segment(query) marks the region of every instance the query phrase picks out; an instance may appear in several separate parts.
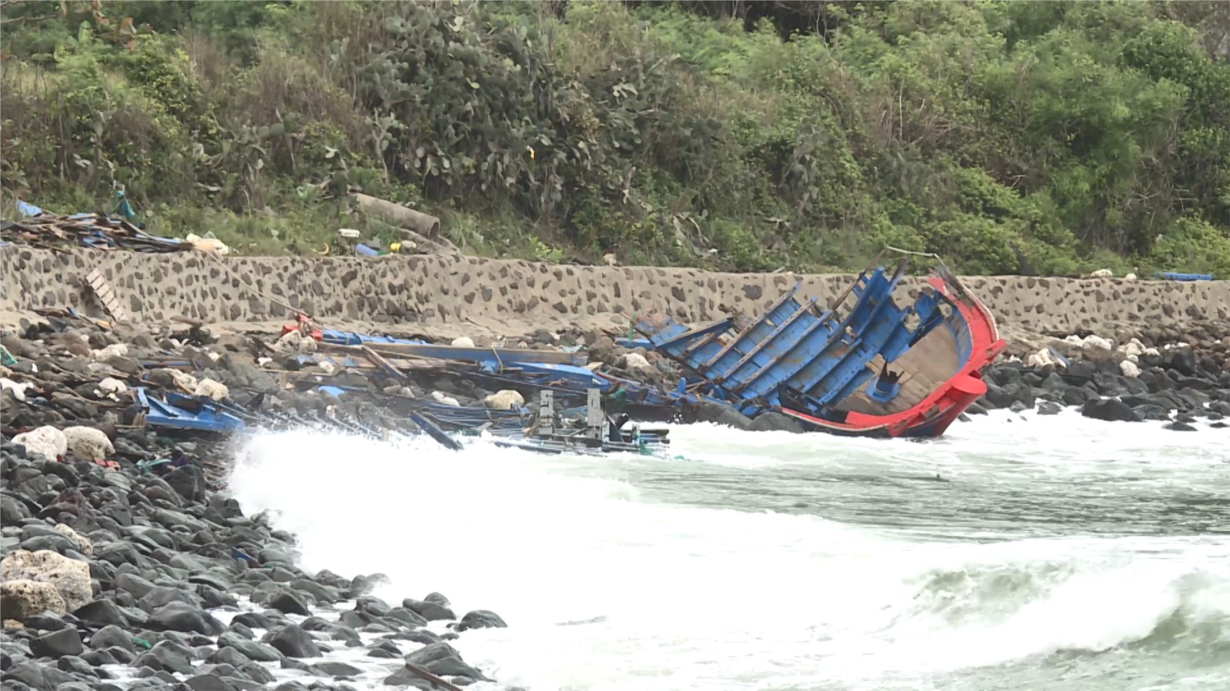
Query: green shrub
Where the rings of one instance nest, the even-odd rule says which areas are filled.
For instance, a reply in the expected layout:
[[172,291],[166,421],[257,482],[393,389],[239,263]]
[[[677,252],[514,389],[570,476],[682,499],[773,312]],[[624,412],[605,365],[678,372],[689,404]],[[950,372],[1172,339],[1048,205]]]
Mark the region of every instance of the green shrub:
[[344,197],[359,190],[442,215],[445,233],[466,250],[489,255],[598,262],[610,250],[624,263],[674,264],[733,270],[858,270],[885,246],[940,254],[964,272],[1070,274],[1098,268],[1158,264],[1220,267],[1230,218],[1230,65],[1209,56],[1211,32],[1226,15],[1218,6],[1141,3],[887,3],[764,6],[750,22],[746,4],[663,3],[283,2],[77,3],[5,3],[4,15],[23,24],[0,39],[0,181],[9,192],[63,211],[105,207],[121,185],[148,222],[176,233],[213,228],[243,252],[315,252],[339,226],[359,226],[382,239],[393,231],[354,215]]
[[1230,279],[1230,229],[1219,229],[1199,219],[1185,217],[1180,219],[1167,231],[1158,238],[1147,258],[1156,271],[1174,271],[1192,273],[1210,273],[1221,279]]

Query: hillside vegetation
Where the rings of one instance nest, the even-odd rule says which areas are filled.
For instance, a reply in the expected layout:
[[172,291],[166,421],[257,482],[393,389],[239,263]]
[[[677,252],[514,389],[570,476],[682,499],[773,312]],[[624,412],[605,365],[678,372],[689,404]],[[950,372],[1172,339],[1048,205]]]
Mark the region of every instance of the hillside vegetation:
[[396,231],[349,208],[347,191],[362,191],[442,216],[445,235],[471,253],[597,263],[610,251],[624,264],[688,265],[740,271],[859,269],[884,246],[938,253],[963,273],[1069,275],[1093,269],[1208,271],[1230,278],[1230,12],[1229,3],[973,2],[910,3],[316,2],[46,2],[3,0],[1,112],[6,211],[17,197],[59,212],[109,209],[120,185],[149,231],[162,234],[213,233],[242,253],[314,253],[346,226],[391,240]]

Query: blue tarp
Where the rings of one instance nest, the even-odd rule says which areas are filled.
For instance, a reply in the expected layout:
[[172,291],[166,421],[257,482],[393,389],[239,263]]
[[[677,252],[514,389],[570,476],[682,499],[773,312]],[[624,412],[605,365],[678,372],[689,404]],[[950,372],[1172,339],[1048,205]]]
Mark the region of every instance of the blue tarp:
[[362,367],[367,365],[367,361],[349,357],[342,356],[310,355],[301,354],[296,356],[297,361],[303,366],[311,366],[329,362],[338,367]]
[[1153,275],[1155,277],[1167,280],[1188,282],[1197,281],[1212,281],[1214,277],[1210,274],[1194,274],[1174,272],[1160,272]]
[[322,341],[329,344],[350,346],[370,344],[425,344],[423,340],[401,339],[386,336],[375,336],[361,333],[328,329],[321,329]]

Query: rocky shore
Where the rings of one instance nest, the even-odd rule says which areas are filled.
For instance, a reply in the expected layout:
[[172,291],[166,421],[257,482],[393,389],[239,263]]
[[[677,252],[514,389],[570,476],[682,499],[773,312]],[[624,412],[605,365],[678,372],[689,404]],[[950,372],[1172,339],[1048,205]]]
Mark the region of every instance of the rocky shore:
[[1230,323],[1191,325],[1184,329],[1148,328],[1120,334],[1119,342],[1095,335],[1075,336],[1052,340],[1045,346],[1033,352],[1018,347],[1018,355],[996,363],[983,375],[989,392],[967,412],[975,414],[994,409],[1008,409],[1018,413],[1035,408],[1040,415],[1058,414],[1064,407],[1077,407],[1083,416],[1097,420],[1118,422],[1163,421],[1167,430],[1196,431],[1201,423],[1213,428],[1225,428],[1230,419]]
[[4,440],[0,450],[0,552],[3,581],[0,590],[4,629],[0,661],[6,690],[179,688],[197,691],[268,688],[285,690],[354,688],[348,682],[425,689],[457,689],[488,678],[466,662],[452,644],[470,629],[506,626],[498,614],[479,610],[459,615],[439,592],[388,604],[369,593],[384,579],[378,574],[343,577],[328,571],[306,573],[296,565],[295,536],[273,528],[266,514],[248,516],[223,490],[229,455],[226,440],[206,435],[160,431],[134,424],[131,386],[182,386],[184,373],[142,365],[167,355],[220,361],[196,385],[247,401],[274,385],[245,351],[244,337],[214,338],[196,327],[104,330],[87,321],[50,319],[6,336],[1,398]]
[[[353,688],[350,683],[451,690],[489,679],[483,671],[465,662],[459,650],[469,629],[506,626],[499,616],[484,609],[459,615],[439,592],[390,604],[370,595],[382,576],[305,572],[296,565],[295,536],[276,529],[267,515],[249,515],[224,491],[231,451],[226,439],[202,433],[160,430],[143,424],[132,389],[176,390],[294,416],[343,408],[377,427],[390,401],[431,396],[480,405],[494,394],[463,378],[428,377],[400,387],[381,388],[359,371],[337,372],[317,364],[312,371],[366,394],[350,397],[295,390],[273,376],[298,367],[296,338],[217,332],[194,322],[152,326],[109,325],[60,313],[5,334],[0,400],[4,442],[0,448],[0,546],[4,632],[0,653],[5,689],[186,688],[203,691],[273,687],[284,690]],[[1099,421],[1158,420],[1176,432],[1225,426],[1230,415],[1230,325],[1206,324],[1181,330],[1145,329],[1107,339],[1086,333],[1015,346],[1015,355],[987,370],[988,393],[969,413],[998,409],[1054,414],[1068,405]],[[669,363],[652,352],[627,350],[602,331],[555,333],[540,330],[526,334],[514,344],[547,350],[580,349],[619,376],[669,384],[678,377]],[[791,429],[790,424],[765,416],[750,424],[726,416],[719,421],[755,429]]]

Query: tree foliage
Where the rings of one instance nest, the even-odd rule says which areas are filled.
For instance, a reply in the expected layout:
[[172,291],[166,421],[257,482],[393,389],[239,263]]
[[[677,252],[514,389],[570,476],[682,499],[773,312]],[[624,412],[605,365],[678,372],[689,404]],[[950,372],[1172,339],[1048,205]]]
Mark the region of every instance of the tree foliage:
[[124,2],[27,2],[3,6],[3,186],[46,205],[99,206],[117,184],[164,231],[189,232],[193,223],[221,222],[253,251],[305,251],[324,227],[349,221],[344,192],[362,190],[443,214],[453,239],[486,254],[592,261],[613,250],[623,261],[748,270],[858,268],[885,245],[939,253],[964,272],[1068,274],[1112,264],[1120,269],[1230,270],[1230,63],[1213,52],[1228,39],[1219,3],[824,3]]

